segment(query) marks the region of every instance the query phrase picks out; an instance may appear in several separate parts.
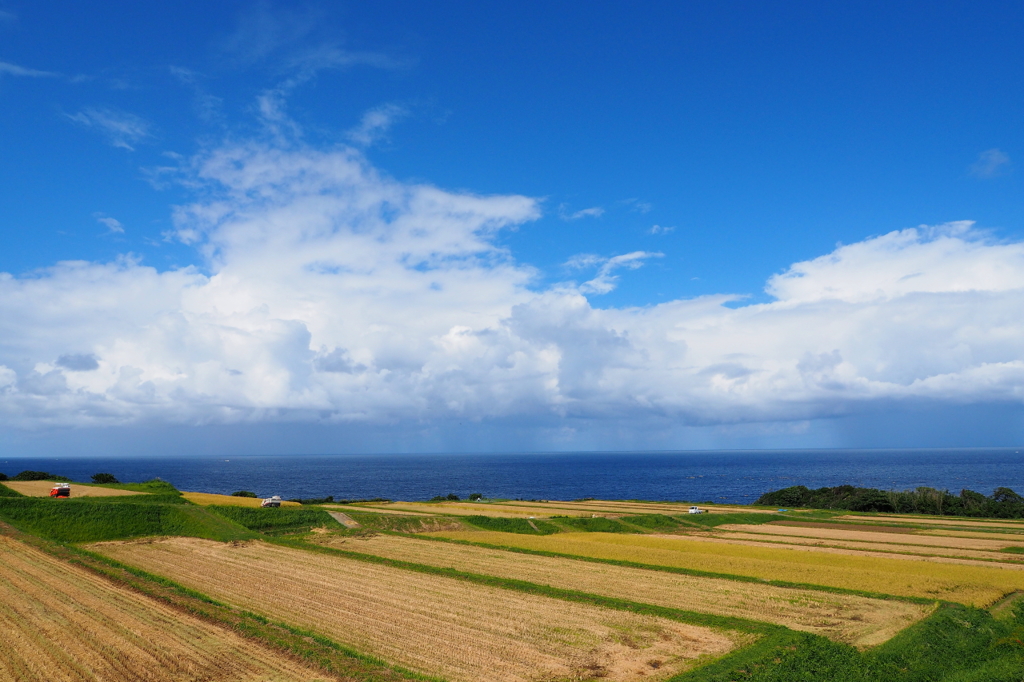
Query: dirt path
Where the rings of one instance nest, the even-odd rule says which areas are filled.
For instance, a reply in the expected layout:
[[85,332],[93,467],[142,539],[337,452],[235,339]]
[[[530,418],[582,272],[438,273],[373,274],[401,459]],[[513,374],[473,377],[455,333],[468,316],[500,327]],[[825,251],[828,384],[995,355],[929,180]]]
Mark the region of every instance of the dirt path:
[[327,513],[338,522],[348,528],[357,528],[361,525],[343,512],[328,511]]

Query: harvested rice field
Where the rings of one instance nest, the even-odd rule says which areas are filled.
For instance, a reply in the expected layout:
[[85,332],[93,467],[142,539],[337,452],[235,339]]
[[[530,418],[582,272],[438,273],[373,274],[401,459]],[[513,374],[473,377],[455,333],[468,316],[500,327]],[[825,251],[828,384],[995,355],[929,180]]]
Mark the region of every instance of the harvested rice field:
[[800,537],[796,536],[779,536],[768,534],[748,533],[732,531],[727,534],[717,534],[708,538],[726,542],[745,544],[753,543],[770,544],[780,546],[802,546],[808,549],[837,549],[873,555],[880,554],[911,559],[923,559],[924,557],[956,559],[966,559],[1015,565],[1024,564],[1024,556],[1000,552],[958,549],[954,548],[838,540]]
[[[136,492],[128,490],[87,485],[72,482],[71,487],[71,498],[86,497],[102,497],[142,495],[149,493]],[[48,497],[55,483],[51,481],[7,481],[1,484],[23,495],[34,497]]]
[[684,568],[719,573],[904,596],[946,600],[976,606],[987,606],[1012,591],[1024,589],[1024,572],[994,565],[968,565],[930,561],[914,561],[882,556],[866,556],[857,552],[806,551],[798,547],[773,546],[762,543],[734,543],[695,536],[663,536],[596,533],[566,533],[544,536],[521,535],[489,531],[457,531],[430,534],[444,537],[502,546],[515,547],[588,557]]
[[770,535],[839,540],[856,541],[899,546],[912,545],[993,551],[997,551],[1016,544],[1020,544],[1020,540],[992,539],[953,537],[933,534],[921,535],[906,533],[897,533],[875,532],[860,530],[863,526],[848,530],[826,528],[768,524],[758,525],[726,524],[716,528],[717,531],[739,531],[761,535]]
[[118,560],[171,579],[224,602],[321,633],[344,645],[423,673],[458,682],[487,680],[537,682],[598,677],[614,681],[655,680],[670,677],[700,660],[719,656],[752,640],[748,635],[683,624],[675,621],[528,594],[262,542],[223,543],[187,538],[93,544],[93,549]]
[[706,578],[559,558],[516,554],[501,550],[390,535],[379,535],[365,538],[333,536],[324,540],[325,544],[352,551],[481,574],[515,579],[649,604],[768,622],[821,635],[862,647],[881,643],[929,613],[933,609],[926,605],[748,583]]
[[[260,498],[237,497],[237,496],[192,492],[185,492],[181,495],[186,499],[195,504],[204,506],[211,505],[234,506],[252,507],[259,508],[262,502]],[[281,507],[299,507],[301,506],[298,502],[282,501]]]
[[139,680],[149,682],[189,682],[200,679],[221,682],[309,682],[328,679],[326,675],[251,642],[225,628],[218,627],[129,590],[121,588],[81,568],[69,564],[11,538],[0,537],[0,679],[21,682],[67,682]]

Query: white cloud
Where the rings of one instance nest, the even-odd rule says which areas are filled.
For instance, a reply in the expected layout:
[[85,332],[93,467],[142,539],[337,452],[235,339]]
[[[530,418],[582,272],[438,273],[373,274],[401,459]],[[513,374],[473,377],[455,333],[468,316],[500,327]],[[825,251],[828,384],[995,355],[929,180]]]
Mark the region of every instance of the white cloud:
[[94,213],[93,216],[99,223],[107,227],[108,230],[108,234],[123,234],[125,231],[121,222],[114,218],[101,213]]
[[993,148],[980,153],[977,160],[967,169],[973,176],[983,179],[987,179],[999,176],[1004,174],[1010,170],[1011,164],[1010,157],[1004,152],[997,148]]
[[593,207],[580,210],[573,212],[568,212],[564,204],[559,207],[559,214],[563,220],[571,221],[589,217],[598,218],[604,215],[606,211],[601,207]]
[[151,137],[151,124],[142,118],[130,113],[107,108],[87,108],[73,115],[66,115],[69,119],[86,127],[95,129],[106,137],[113,146],[131,151],[135,151],[133,145]]
[[0,273],[0,425],[32,429],[63,425],[258,423],[288,421],[374,425],[439,424],[451,419],[556,425],[566,418],[643,428],[654,419],[677,425],[798,423],[910,401],[950,404],[1022,402],[1024,384],[1024,244],[999,242],[965,222],[902,230],[840,247],[825,256],[793,265],[767,283],[772,302],[736,308],[734,295],[708,296],[636,308],[598,308],[587,297],[613,288],[616,274],[658,255],[639,251],[609,258],[581,254],[568,264],[598,270],[589,282],[537,291],[535,273],[497,245],[496,232],[539,217],[538,201],[524,196],[480,196],[395,181],[375,170],[356,149],[317,150],[252,142],[218,147],[186,164],[198,200],[174,211],[175,236],[203,253],[204,269],[155,270],[127,257],[112,263],[65,262],[23,278]]
[[663,254],[640,251],[637,251],[608,258],[599,257],[592,254],[581,254],[573,257],[565,264],[569,267],[580,269],[600,265],[598,272],[594,278],[580,285],[579,290],[584,293],[603,294],[609,293],[616,287],[618,280],[618,275],[613,274],[616,269],[637,269],[641,267],[646,259],[663,256]]
[[664,234],[668,234],[672,232],[676,229],[674,226],[662,226],[655,224],[648,231],[649,234],[655,235]]
[[39,70],[20,66],[12,63],[0,61],[0,75],[9,75],[21,77],[60,77],[58,73]]
[[364,114],[359,125],[348,132],[348,138],[357,145],[367,147],[382,139],[395,122],[409,113],[405,108],[395,104],[385,104],[369,110]]

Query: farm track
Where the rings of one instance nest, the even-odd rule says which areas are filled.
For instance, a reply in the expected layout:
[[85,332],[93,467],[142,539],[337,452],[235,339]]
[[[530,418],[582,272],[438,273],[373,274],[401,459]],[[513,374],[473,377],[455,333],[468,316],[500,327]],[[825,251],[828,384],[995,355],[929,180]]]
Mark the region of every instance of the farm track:
[[589,533],[564,533],[546,536],[534,536],[485,531],[437,532],[431,535],[501,546],[516,547],[579,556],[673,567],[717,573],[902,596],[947,600],[975,606],[987,606],[1011,591],[1024,589],[1024,571],[1007,570],[999,566],[981,566],[929,561],[917,561],[885,556],[865,556],[859,552],[821,551],[802,551],[798,546],[776,547],[766,543],[735,543],[692,536],[665,536]]
[[879,644],[926,615],[932,609],[924,605],[731,581],[725,579],[705,578],[560,558],[514,554],[507,551],[387,535],[365,538],[335,536],[321,540],[322,544],[399,560],[524,581],[661,606],[768,622],[829,637],[834,640],[864,646]]
[[84,569],[66,563],[12,538],[0,536],[0,655],[0,679],[22,682],[68,682],[136,680],[150,682],[189,682],[199,680],[222,682],[296,682],[328,679],[326,675],[243,638],[228,629],[219,627],[126,589],[120,588]]
[[91,548],[118,560],[164,576],[223,601],[321,633],[365,653],[376,655],[424,673],[443,676],[454,681],[538,682],[599,676],[611,681],[655,680],[672,676],[702,657],[716,657],[751,639],[749,635],[726,633],[664,619],[533,595],[308,551],[257,542],[227,544],[184,538],[97,544]]

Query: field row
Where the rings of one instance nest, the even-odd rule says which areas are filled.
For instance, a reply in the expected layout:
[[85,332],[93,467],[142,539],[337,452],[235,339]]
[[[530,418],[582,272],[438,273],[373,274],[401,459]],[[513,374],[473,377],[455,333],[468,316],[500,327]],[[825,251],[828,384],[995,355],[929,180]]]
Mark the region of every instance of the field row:
[[593,533],[563,533],[545,536],[536,536],[484,531],[458,531],[431,534],[456,539],[604,559],[642,563],[814,585],[819,585],[895,595],[939,599],[985,607],[1012,591],[1024,589],[1024,571],[1007,570],[998,566],[966,565],[822,551],[803,551],[796,547],[780,547],[765,543],[741,544],[694,536],[660,536]]
[[164,576],[230,604],[311,629],[365,653],[376,655],[414,670],[460,682],[487,680],[506,682],[601,678],[626,681],[670,678],[702,657],[718,656],[751,639],[749,635],[721,632],[664,619],[533,595],[261,542],[219,543],[183,537],[160,540],[97,544],[93,548],[118,560]]
[[932,607],[917,604],[766,585],[692,576],[551,557],[536,556],[417,538],[380,535],[367,538],[332,536],[325,543],[347,550],[474,573],[514,579],[667,607],[736,617],[778,624],[860,646],[879,644],[927,614]]
[[216,680],[220,682],[296,682],[328,679],[326,675],[255,644],[226,629],[210,624],[136,593],[115,586],[85,570],[63,562],[11,538],[0,536],[0,655],[0,679],[16,681],[100,681],[143,680],[149,682],[183,682],[195,680]]

